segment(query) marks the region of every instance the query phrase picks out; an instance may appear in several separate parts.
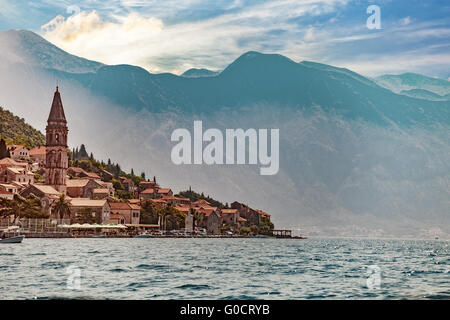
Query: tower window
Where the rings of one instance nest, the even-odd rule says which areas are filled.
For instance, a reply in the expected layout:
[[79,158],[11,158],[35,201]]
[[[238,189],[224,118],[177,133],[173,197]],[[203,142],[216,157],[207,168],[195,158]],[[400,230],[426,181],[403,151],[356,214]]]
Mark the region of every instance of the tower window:
[[55,136],[56,142],[59,142],[59,134],[56,134]]

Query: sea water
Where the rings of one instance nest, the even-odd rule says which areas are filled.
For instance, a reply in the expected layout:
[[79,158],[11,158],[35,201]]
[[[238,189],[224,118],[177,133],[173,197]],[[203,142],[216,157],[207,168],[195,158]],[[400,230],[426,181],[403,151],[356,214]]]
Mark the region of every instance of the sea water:
[[177,238],[109,239],[25,239],[22,244],[0,244],[0,299],[219,299],[450,299],[450,241],[432,240],[313,239],[250,239]]

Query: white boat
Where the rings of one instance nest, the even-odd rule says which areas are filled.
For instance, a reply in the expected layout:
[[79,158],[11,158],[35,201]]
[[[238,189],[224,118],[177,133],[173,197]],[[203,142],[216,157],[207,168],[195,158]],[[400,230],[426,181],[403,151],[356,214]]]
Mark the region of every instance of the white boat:
[[0,239],[0,243],[21,243],[25,237],[22,235],[18,236],[11,237]]
[[151,238],[152,236],[151,234],[147,233],[141,233],[143,234],[139,234],[135,236],[133,237],[135,238]]

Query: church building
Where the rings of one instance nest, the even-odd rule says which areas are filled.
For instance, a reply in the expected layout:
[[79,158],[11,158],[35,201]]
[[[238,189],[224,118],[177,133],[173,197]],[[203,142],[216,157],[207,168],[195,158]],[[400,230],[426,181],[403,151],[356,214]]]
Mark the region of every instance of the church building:
[[46,151],[45,174],[45,184],[51,186],[60,193],[66,194],[66,172],[68,168],[67,142],[68,134],[68,129],[60,93],[57,86],[56,89],[47,123],[46,130]]

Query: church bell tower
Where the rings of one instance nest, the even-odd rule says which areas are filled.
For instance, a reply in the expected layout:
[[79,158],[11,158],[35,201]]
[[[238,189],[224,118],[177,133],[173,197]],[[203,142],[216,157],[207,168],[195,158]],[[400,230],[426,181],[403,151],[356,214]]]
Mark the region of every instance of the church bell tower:
[[46,127],[46,169],[45,180],[46,184],[51,186],[61,193],[66,194],[66,173],[68,166],[67,143],[68,129],[60,94],[57,86],[56,89]]

